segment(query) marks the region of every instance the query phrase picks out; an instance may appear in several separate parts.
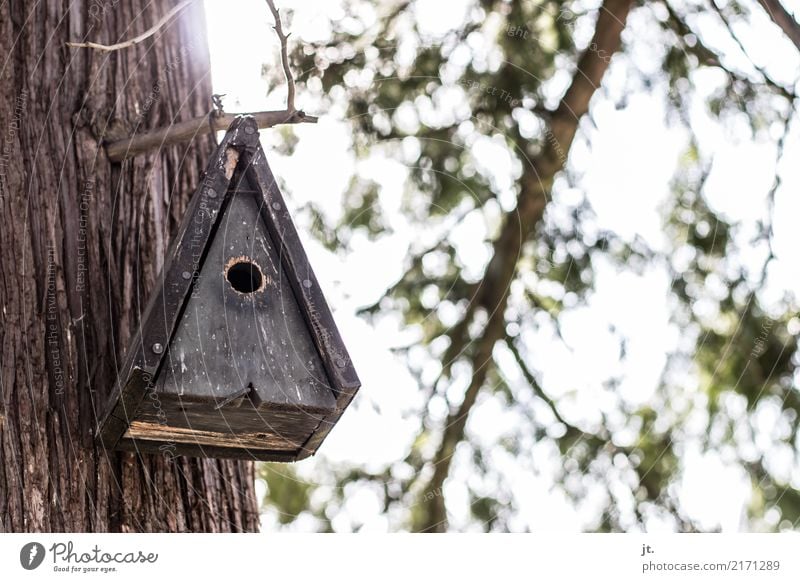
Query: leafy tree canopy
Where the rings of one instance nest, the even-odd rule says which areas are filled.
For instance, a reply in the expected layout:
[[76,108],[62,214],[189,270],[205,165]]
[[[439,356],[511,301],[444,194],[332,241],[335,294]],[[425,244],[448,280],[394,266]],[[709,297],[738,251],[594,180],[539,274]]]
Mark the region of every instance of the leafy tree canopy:
[[[418,397],[404,415],[412,427],[404,454],[377,467],[320,459],[297,468],[264,466],[266,516],[291,529],[348,530],[363,527],[348,508],[352,499],[367,498],[386,529],[523,531],[538,527],[526,499],[572,508],[575,527],[593,531],[718,529],[720,523],[697,518],[682,492],[691,462],[721,465],[727,477],[714,484],[721,495],[744,483],[747,489],[741,527],[752,530],[792,529],[800,519],[800,475],[798,471],[797,306],[773,227],[782,198],[783,152],[799,136],[792,124],[798,52],[756,1],[559,2],[555,1],[475,0],[453,3],[448,26],[427,15],[429,1],[371,2],[348,0],[342,13],[331,15],[325,40],[309,40],[297,29],[293,59],[301,95],[347,121],[359,170],[374,162],[398,168],[402,184],[391,189],[375,172],[355,171],[338,215],[311,202],[302,210],[320,244],[346,259],[363,241],[405,240],[407,258],[394,283],[360,311],[369,325],[396,327],[409,341],[393,350],[417,381]],[[583,170],[601,153],[621,168],[605,184],[632,190],[624,152],[600,152],[602,135],[627,130],[635,148],[661,155],[668,130],[679,136],[673,176],[657,209],[658,237],[607,227],[592,202],[592,179]],[[641,352],[622,324],[604,316],[603,287],[630,298],[632,313],[665,312],[664,323],[644,340],[663,347],[661,361],[637,361]],[[760,188],[738,187],[715,161],[721,143],[755,144],[767,153],[769,181]],[[643,95],[657,104],[664,130],[655,134],[613,126],[616,111],[625,112]],[[753,213],[743,219],[719,205],[721,183],[731,198],[751,198]],[[365,386],[356,407],[380,406],[381,392],[393,390],[391,377],[383,386]],[[643,220],[622,198],[615,209],[633,223]],[[766,34],[782,59],[774,59],[761,47]],[[740,171],[765,174],[761,158]],[[296,141],[282,141],[287,154]],[[575,380],[588,373],[589,386]]]

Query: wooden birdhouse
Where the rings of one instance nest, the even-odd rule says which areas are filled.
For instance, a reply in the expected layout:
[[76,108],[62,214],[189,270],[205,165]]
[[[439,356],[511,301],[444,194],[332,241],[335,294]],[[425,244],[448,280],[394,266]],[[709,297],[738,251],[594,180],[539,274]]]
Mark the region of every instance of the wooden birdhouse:
[[250,116],[237,117],[218,146],[169,251],[161,276],[144,311],[138,333],[133,337],[97,433],[109,449],[206,457],[224,457],[281,461],[299,460],[314,453],[355,395],[360,383],[295,229],[259,141],[257,124]]

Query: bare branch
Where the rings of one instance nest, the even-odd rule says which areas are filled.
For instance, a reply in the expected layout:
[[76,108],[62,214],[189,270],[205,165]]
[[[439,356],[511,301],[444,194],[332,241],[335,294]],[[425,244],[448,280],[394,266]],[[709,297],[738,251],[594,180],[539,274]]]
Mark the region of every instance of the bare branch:
[[528,366],[518,347],[510,336],[506,335],[505,341],[526,381],[536,396],[547,404],[557,421],[569,428],[574,428],[571,424],[564,419],[560,413],[554,401],[545,393],[534,374]]
[[279,11],[275,6],[274,0],[267,0],[267,3],[273,15],[275,22],[274,29],[279,39],[281,46],[281,60],[287,84],[287,111],[295,111],[294,99],[295,101],[295,82],[289,64],[287,40],[290,34],[285,34],[282,27]]
[[[194,137],[226,129],[236,116],[215,111],[206,115],[117,141],[108,143],[106,147],[107,155],[111,161],[121,161],[147,151],[173,144],[191,141]],[[281,124],[316,123],[318,118],[295,109],[295,83],[289,64],[287,41],[290,34],[284,33],[279,12],[272,0],[266,0],[275,20],[274,29],[281,45],[281,60],[287,83],[287,106],[285,110],[275,111],[266,111],[252,114],[260,128],[266,128]],[[71,46],[95,48],[100,50],[111,51],[135,45],[153,34],[171,18],[195,0],[184,0],[169,12],[151,29],[139,36],[124,43],[108,46],[91,43],[67,43]]]
[[764,80],[766,84],[781,91],[788,98],[791,93],[789,90],[776,83],[767,73],[765,69],[757,64],[749,54],[739,36],[735,31],[730,20],[723,10],[717,5],[716,0],[710,0],[710,4],[727,29],[731,37],[736,43],[740,50],[750,62],[753,68],[757,70]]
[[[705,45],[700,35],[688,25],[684,16],[677,12],[667,0],[662,3],[669,14],[668,26],[678,35],[676,40],[683,51],[694,54],[702,65],[720,68],[730,79],[754,86],[755,82],[744,74],[722,64],[719,55]],[[786,99],[794,100],[797,96],[795,93],[772,80],[764,71],[755,65],[740,42],[740,48],[748,58],[753,65],[762,75],[764,83]],[[683,39],[689,33],[696,39],[694,45],[689,47]],[[739,42],[731,29],[730,33],[736,42]]]
[[800,25],[795,19],[783,6],[779,0],[758,0],[775,24],[780,27],[786,36],[791,40],[798,50],[800,50]]
[[184,0],[167,12],[153,27],[143,33],[130,40],[112,45],[106,45],[90,42],[67,42],[66,45],[75,48],[89,48],[109,52],[115,51],[131,47],[145,40],[153,35],[176,15],[196,0]]
[[[120,161],[151,150],[174,144],[191,141],[194,137],[208,134],[212,131],[226,130],[235,118],[236,114],[225,113],[219,116],[215,111],[204,116],[195,118],[146,133],[121,140],[108,143],[106,147],[107,155],[111,161]],[[259,128],[267,128],[282,124],[317,123],[318,117],[307,115],[302,111],[292,111],[282,110],[258,112],[252,114]]]

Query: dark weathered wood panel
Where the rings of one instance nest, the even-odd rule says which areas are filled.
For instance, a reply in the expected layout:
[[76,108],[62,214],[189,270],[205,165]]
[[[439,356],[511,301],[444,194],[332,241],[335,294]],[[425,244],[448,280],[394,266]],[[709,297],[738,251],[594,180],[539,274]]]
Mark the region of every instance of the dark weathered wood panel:
[[[210,445],[201,446],[184,443],[175,443],[174,448],[171,449],[176,456],[197,457],[209,460],[216,459],[239,459],[252,461],[279,462],[290,462],[295,460],[297,456],[297,451],[265,451],[253,448],[218,447]],[[149,441],[145,439],[139,439],[135,440],[124,438],[119,441],[118,446],[119,450],[134,452],[138,454],[163,454],[163,444],[159,441]]]
[[[263,223],[253,194],[236,192],[229,199],[170,346],[156,384],[158,393],[207,398],[210,412],[229,398],[251,387],[249,398],[258,405],[332,410],[335,402],[323,365],[299,308],[275,247]],[[261,287],[250,293],[238,292],[226,278],[226,269],[238,262],[242,265],[253,264],[255,276],[261,280]]]
[[262,149],[259,147],[254,154],[247,152],[240,161],[240,165],[245,163],[247,179],[262,196],[261,212],[268,230],[274,241],[280,241],[279,254],[296,299],[300,307],[322,359],[329,379],[336,395],[336,409],[326,416],[301,450],[298,460],[308,457],[317,450],[356,395],[361,383],[317,279],[309,262],[282,195]]
[[257,133],[253,127],[240,128],[240,121],[235,121],[207,164],[202,182],[198,186],[167,252],[164,266],[146,304],[139,328],[130,344],[124,363],[105,406],[99,429],[101,437],[106,446],[113,449],[122,434],[120,422],[125,425],[133,419],[133,413],[144,396],[143,383],[147,384],[156,377],[193,281],[204,259],[209,239],[219,220],[220,213],[241,149],[247,147],[254,148],[257,142]]
[[[257,407],[246,397],[236,406],[225,406],[216,410],[209,404],[209,400],[203,397],[191,399],[174,395],[160,394],[152,390],[141,404],[135,420],[183,430],[195,430],[215,433],[219,439],[214,445],[224,447],[226,438],[234,440],[238,434],[265,434],[280,440],[284,443],[279,449],[299,450],[332,409],[312,409],[293,406],[267,406],[263,403]],[[269,443],[262,440],[261,444],[264,448]]]

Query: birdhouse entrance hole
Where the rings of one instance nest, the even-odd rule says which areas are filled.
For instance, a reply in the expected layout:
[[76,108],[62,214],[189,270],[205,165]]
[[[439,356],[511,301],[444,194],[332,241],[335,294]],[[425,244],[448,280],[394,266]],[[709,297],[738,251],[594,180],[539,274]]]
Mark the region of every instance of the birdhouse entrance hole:
[[243,257],[235,260],[228,266],[226,274],[226,279],[237,292],[244,294],[252,293],[261,290],[264,282],[264,278],[258,265],[248,259]]
[[295,461],[314,455],[361,385],[259,142],[258,125],[253,117],[237,117],[218,146],[190,202],[143,315],[96,432],[107,449],[141,453],[284,461]]

